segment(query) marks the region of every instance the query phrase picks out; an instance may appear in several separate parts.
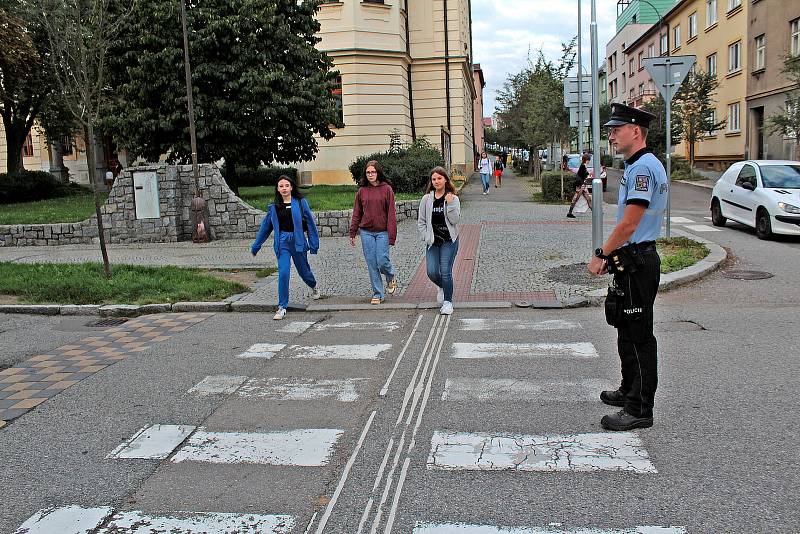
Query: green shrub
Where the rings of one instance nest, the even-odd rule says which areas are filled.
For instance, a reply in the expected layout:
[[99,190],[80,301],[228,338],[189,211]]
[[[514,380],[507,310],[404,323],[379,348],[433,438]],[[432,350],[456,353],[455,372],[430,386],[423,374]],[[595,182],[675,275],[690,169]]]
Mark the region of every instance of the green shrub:
[[0,204],[7,204],[42,200],[84,194],[88,193],[86,189],[76,184],[69,183],[65,184],[46,171],[21,171],[13,173],[0,173]]
[[444,160],[439,150],[432,145],[423,137],[408,146],[399,148],[384,152],[375,153],[359,157],[350,165],[349,169],[355,182],[359,184],[364,174],[366,164],[372,160],[378,161],[396,193],[417,193],[423,191],[429,179],[431,170],[435,167],[444,165]]
[[606,154],[601,156],[601,164],[606,167],[610,167],[609,168],[613,166],[613,158],[610,154]]
[[[285,175],[297,180],[297,169],[293,167],[262,166],[257,168],[236,168],[239,187],[272,186],[276,185],[280,176]],[[221,173],[225,178],[225,167],[221,167]]]
[[[562,199],[560,190],[562,173],[558,171],[546,171],[541,174],[541,183],[543,200],[548,201],[557,201]],[[569,173],[563,173],[564,185],[563,193],[565,198],[571,198],[574,193],[572,185],[574,177]]]

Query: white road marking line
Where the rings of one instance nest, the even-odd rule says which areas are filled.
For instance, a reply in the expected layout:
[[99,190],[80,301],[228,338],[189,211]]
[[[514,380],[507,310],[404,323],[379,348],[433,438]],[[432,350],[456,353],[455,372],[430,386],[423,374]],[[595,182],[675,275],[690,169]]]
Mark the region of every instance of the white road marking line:
[[562,320],[547,320],[541,321],[513,319],[495,319],[473,318],[460,319],[461,325],[461,330],[466,331],[519,330],[539,331],[573,329],[581,328],[580,324],[572,321]]
[[578,342],[576,343],[453,343],[453,358],[462,359],[497,358],[507,358],[522,357],[526,358],[539,357],[594,358],[600,357],[593,344],[588,342]]
[[284,344],[256,343],[244,352],[236,356],[238,358],[247,359],[252,358],[271,359],[277,353],[284,349],[286,345]]
[[236,391],[236,395],[242,397],[258,397],[282,400],[315,400],[332,397],[341,402],[355,402],[359,397],[356,387],[357,383],[367,379],[323,380],[301,380],[285,378],[252,379],[248,380]]
[[113,508],[109,507],[86,508],[81,506],[70,505],[58,508],[50,508],[40,510],[21,525],[13,534],[89,534],[102,524],[113,512]]
[[685,228],[693,231],[700,232],[718,232],[722,230],[711,226],[701,225],[686,225]]
[[403,357],[423,318],[423,314],[420,314],[407,340],[397,357],[393,368],[388,377],[386,382],[379,393],[380,398],[381,397],[385,396],[388,392],[389,385],[393,379],[394,375],[398,368]]
[[588,379],[573,381],[503,379],[474,378],[447,378],[441,400],[446,401],[569,401],[577,402],[586,401],[597,401],[600,390],[614,390],[614,385],[609,381],[597,379]]
[[676,216],[677,217],[670,217],[671,222],[679,224],[693,223],[696,222],[692,220],[684,217],[680,217]]
[[303,333],[316,323],[316,321],[291,321],[280,328],[276,330],[277,332],[290,333]]
[[115,514],[108,526],[102,529],[99,534],[117,534],[123,532],[127,534],[150,534],[154,532],[168,532],[172,534],[191,534],[195,533],[216,534],[228,534],[232,532],[239,534],[289,534],[295,526],[295,518],[290,515],[269,515],[218,513],[179,512],[168,515],[151,515],[138,511],[126,511]]
[[156,424],[142,428],[128,440],[119,446],[105,457],[109,459],[165,459],[195,430],[197,426],[183,425],[160,425]]
[[315,331],[325,331],[342,329],[343,330],[355,330],[359,331],[368,330],[380,330],[390,332],[399,329],[399,322],[342,322],[340,323],[327,323],[317,324],[314,328]]
[[686,534],[687,530],[683,527],[643,526],[638,526],[631,528],[619,529],[583,528],[565,530],[550,528],[501,527],[488,525],[448,524],[438,524],[418,522],[411,534]]
[[370,416],[360,436],[356,446],[348,461],[335,491],[329,502],[317,528],[316,534],[322,534],[345,484],[350,471],[355,463],[356,458],[362,447],[369,430],[376,415],[376,411],[373,411]]
[[392,344],[357,344],[355,345],[315,345],[309,346],[293,345],[289,348],[291,352],[290,357],[298,358],[319,359],[378,359],[381,353],[391,349]]
[[575,472],[620,471],[639,473],[657,473],[638,435],[629,432],[576,434],[572,435],[508,436],[486,433],[454,433],[435,431],[427,464],[428,469],[455,470],[467,470],[566,471]]
[[265,433],[223,432],[212,432],[201,428],[191,436],[187,443],[176,452],[171,461],[175,463],[191,461],[225,464],[248,464],[310,466],[322,466],[328,463],[333,447],[344,431],[337,429],[303,429]]
[[247,376],[224,375],[208,376],[195,386],[188,390],[187,394],[194,394],[202,396],[228,394],[235,392],[248,378]]

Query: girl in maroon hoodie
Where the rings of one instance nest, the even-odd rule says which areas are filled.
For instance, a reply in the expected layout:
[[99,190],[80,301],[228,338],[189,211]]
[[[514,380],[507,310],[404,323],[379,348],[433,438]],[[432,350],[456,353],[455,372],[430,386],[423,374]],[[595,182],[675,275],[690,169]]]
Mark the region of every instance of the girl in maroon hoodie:
[[362,178],[355,199],[349,234],[351,246],[355,247],[355,236],[360,235],[363,252],[368,269],[373,293],[371,304],[381,304],[385,298],[383,281],[381,275],[386,277],[386,293],[393,294],[397,288],[396,270],[390,259],[390,247],[395,245],[397,231],[394,193],[378,162],[373,160],[368,162],[365,168],[365,174]]

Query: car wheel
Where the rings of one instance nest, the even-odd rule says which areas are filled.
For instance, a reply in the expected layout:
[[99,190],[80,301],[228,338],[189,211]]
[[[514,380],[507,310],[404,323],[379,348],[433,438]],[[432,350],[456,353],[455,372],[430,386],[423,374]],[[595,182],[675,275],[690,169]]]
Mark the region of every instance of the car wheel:
[[720,227],[726,225],[727,218],[722,215],[721,207],[718,199],[714,198],[712,202],[711,209],[711,215],[712,225]]
[[768,239],[772,236],[771,225],[771,219],[768,211],[762,207],[757,211],[756,222],[756,234],[759,239]]

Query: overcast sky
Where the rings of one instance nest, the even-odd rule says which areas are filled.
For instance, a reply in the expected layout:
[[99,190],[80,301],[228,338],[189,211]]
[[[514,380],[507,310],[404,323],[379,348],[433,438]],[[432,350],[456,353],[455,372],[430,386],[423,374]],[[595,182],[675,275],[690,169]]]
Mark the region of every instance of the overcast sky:
[[[481,64],[486,82],[484,93],[484,116],[491,116],[495,108],[497,92],[510,74],[519,72],[526,63],[529,49],[534,59],[541,48],[547,58],[555,61],[561,56],[561,43],[567,42],[577,34],[577,20],[578,0],[472,0],[473,20],[473,42],[475,50],[475,61]],[[596,0],[599,46],[598,59],[601,64],[605,51],[605,45],[615,34],[616,10],[617,0]],[[586,69],[591,67],[590,44],[591,0],[582,0],[583,63]]]

